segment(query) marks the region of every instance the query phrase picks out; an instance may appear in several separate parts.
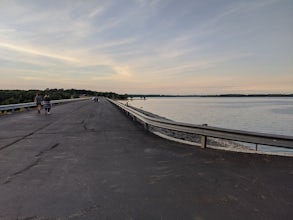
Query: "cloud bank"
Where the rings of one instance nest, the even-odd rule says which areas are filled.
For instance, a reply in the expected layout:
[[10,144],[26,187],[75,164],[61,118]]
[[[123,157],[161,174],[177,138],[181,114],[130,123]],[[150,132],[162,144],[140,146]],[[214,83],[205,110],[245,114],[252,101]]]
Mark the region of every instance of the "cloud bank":
[[105,1],[101,0],[71,1],[42,1],[0,0],[0,85],[2,89],[59,88],[79,88],[127,93],[201,94],[224,93],[293,93],[293,13],[293,2],[288,0],[223,1],[207,0],[192,1],[188,0],[178,1],[146,0]]

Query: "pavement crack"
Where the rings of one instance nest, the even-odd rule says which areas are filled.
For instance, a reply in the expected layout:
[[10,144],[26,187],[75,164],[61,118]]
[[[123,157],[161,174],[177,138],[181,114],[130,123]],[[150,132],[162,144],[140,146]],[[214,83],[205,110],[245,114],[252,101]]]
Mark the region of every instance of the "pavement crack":
[[3,184],[7,184],[11,182],[13,178],[14,178],[19,175],[20,175],[29,170],[37,165],[38,165],[41,160],[41,158],[39,158],[32,163],[22,169],[18,171],[17,171],[8,177]]
[[47,149],[43,151],[40,151],[37,155],[36,153],[35,157],[39,157],[43,155],[43,154],[48,152],[59,146],[60,143],[57,143]]
[[50,151],[51,150],[57,147],[60,143],[58,143],[54,144],[54,145],[50,147]]
[[[73,213],[68,216],[59,217],[53,218],[57,220],[58,219],[62,220],[64,219],[68,220],[70,219],[74,219],[82,217],[86,217],[96,211],[100,208],[101,208],[101,205],[95,204],[92,206],[88,207],[81,209],[80,209]],[[15,220],[49,220],[49,218],[42,217],[38,216],[29,216],[31,217],[26,217],[18,218]]]
[[22,140],[23,140],[28,137],[32,135],[34,132],[32,132],[28,134],[12,142],[8,144],[3,146],[3,147],[0,148],[0,151],[6,148],[7,148],[12,145]]
[[49,220],[49,218],[40,217],[36,216],[32,216],[28,217],[24,217],[18,218],[15,220]]
[[35,156],[37,159],[33,162],[27,166],[22,169],[15,172],[11,175],[7,177],[7,178],[3,183],[3,184],[7,184],[11,182],[13,178],[14,178],[24,173],[34,167],[37,166],[42,159],[42,157],[41,157],[43,154],[48,152],[54,149],[59,146],[60,143],[57,143],[53,145],[46,150],[42,151],[35,155]]
[[36,216],[29,216],[31,217],[17,218],[17,220],[35,220],[39,218]]
[[66,217],[66,219],[78,218],[79,217],[84,217],[88,215],[92,212],[96,211],[97,210],[102,206],[96,204],[90,207],[79,210],[75,213],[71,214],[71,215]]
[[27,135],[23,136],[20,138],[8,144],[7,144],[0,148],[0,151],[9,147],[16,143],[21,141],[32,135],[41,130],[45,128],[51,124],[49,123],[45,125],[40,128],[37,129],[32,132],[28,133]]
[[85,130],[85,131],[92,132],[96,132],[96,130],[92,128],[93,129],[87,128],[86,124],[84,124],[83,127]]

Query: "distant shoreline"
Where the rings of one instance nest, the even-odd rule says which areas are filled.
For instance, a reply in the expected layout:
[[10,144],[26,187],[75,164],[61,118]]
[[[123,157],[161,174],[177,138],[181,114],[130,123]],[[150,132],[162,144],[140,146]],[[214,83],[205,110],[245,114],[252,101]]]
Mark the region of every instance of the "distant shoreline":
[[293,97],[293,94],[228,94],[210,95],[168,95],[150,94],[130,94],[128,95],[131,99],[131,97],[135,98],[140,97],[142,98],[147,97]]

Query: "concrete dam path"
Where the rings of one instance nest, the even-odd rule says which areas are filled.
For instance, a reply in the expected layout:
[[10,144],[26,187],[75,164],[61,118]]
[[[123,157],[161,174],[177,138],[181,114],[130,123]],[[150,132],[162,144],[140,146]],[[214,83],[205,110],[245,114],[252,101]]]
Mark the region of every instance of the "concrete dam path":
[[163,139],[154,135],[129,118],[103,97],[98,103],[87,100],[53,106],[52,115],[39,114],[34,110],[6,115],[0,117],[0,219],[36,220],[53,219],[90,219],[165,220],[248,219],[293,219],[293,157],[287,157],[249,154],[197,148]]

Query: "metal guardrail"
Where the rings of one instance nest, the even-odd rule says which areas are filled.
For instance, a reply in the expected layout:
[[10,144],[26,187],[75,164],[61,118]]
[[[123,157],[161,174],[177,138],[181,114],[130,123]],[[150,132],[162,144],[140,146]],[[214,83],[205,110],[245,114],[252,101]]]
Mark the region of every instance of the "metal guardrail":
[[214,127],[203,125],[197,125],[177,122],[160,119],[155,118],[147,116],[123,104],[113,100],[109,99],[108,100],[117,106],[131,116],[138,119],[143,122],[147,130],[149,125],[162,128],[178,131],[201,135],[201,147],[206,149],[207,143],[207,137],[210,137],[223,139],[242,142],[256,144],[272,146],[293,149],[293,136],[289,136],[269,134],[229,129]]
[[[14,104],[4,105],[0,105],[0,112],[5,111],[11,111],[18,109],[27,108],[36,107],[36,103],[34,102],[31,102],[27,103]],[[77,98],[73,99],[68,99],[56,100],[52,100],[51,103],[54,104],[64,103],[68,102],[84,100],[90,98]]]

